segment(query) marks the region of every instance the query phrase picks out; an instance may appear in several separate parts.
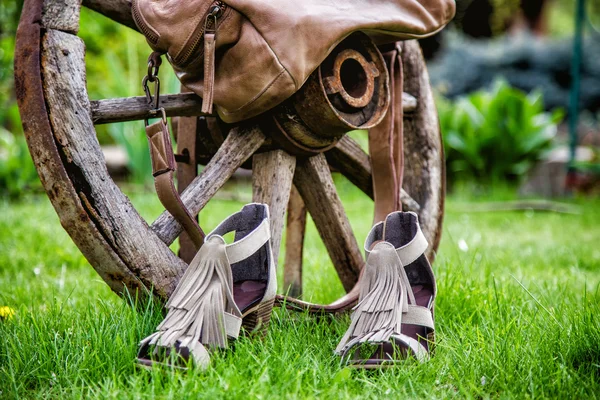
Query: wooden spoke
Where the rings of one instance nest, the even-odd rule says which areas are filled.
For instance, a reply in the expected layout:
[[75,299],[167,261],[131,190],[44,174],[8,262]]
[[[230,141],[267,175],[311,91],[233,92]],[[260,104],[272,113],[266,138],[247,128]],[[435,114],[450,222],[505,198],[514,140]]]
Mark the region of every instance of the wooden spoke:
[[[183,192],[181,196],[183,202],[193,215],[197,215],[200,211],[232,175],[262,144],[265,140],[263,133],[258,127],[247,128],[235,127],[231,131],[217,152],[201,173]],[[178,237],[182,230],[181,225],[175,220],[171,214],[165,211],[151,226],[154,231],[162,241],[169,245]]]
[[345,289],[349,292],[357,281],[364,262],[356,240],[354,236],[349,222],[337,193],[324,155],[320,154],[298,162],[294,179],[294,183],[302,197],[312,217]]
[[[95,124],[102,124],[128,121],[141,120],[151,117],[149,113],[149,106],[145,96],[135,96],[137,97],[120,98],[91,101],[92,119]],[[178,116],[202,116],[207,114],[200,112],[201,109],[202,99],[194,93],[181,93],[177,94],[160,95],[160,106],[165,109],[167,116],[171,117]]]
[[42,13],[42,25],[47,29],[54,29],[73,34],[77,34],[79,27],[80,6],[78,0],[53,0],[55,1],[44,1]]
[[371,165],[369,155],[363,151],[359,144],[346,134],[332,149],[325,153],[327,160],[333,168],[340,172],[372,199],[373,199],[373,187],[371,175]]
[[83,0],[82,5],[99,13],[119,23],[137,31],[139,31],[133,19],[131,11],[131,0]]
[[304,241],[307,215],[307,210],[300,194],[294,185],[292,187],[288,207],[286,234],[286,250],[284,268],[284,293],[287,292],[287,295],[294,297],[300,297],[302,293],[302,278],[303,256]]
[[296,158],[281,149],[253,155],[252,177],[253,181],[253,202],[269,204],[271,223],[271,243],[274,258],[277,264],[278,259],[282,235],[285,214],[290,194],[296,163]]
[[415,97],[410,94],[405,92],[404,94],[403,92],[402,102],[403,112],[409,114],[414,112],[417,108],[417,100]]
[[[371,165],[369,155],[362,149],[358,143],[346,135],[339,141],[335,147],[326,153],[327,160],[335,169],[339,171],[361,190],[371,198],[373,198],[373,187],[371,173]],[[410,211],[419,212],[421,206],[402,188],[401,195],[401,202],[405,211]]]

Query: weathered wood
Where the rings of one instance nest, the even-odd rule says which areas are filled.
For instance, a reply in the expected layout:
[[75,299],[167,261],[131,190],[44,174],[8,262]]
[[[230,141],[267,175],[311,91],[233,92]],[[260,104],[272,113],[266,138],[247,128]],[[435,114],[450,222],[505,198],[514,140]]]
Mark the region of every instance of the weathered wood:
[[285,214],[287,207],[293,180],[296,162],[296,157],[289,154],[282,150],[276,150],[253,155],[252,175],[253,187],[253,201],[255,202],[268,204],[271,223],[271,242],[273,254],[276,264],[278,263]]
[[32,158],[44,188],[59,217],[61,223],[86,258],[112,290],[123,295],[126,289],[134,291],[141,289],[141,294],[145,294],[144,285],[127,267],[123,261],[109,245],[83,207],[59,153],[51,128],[43,92],[41,73],[41,29],[40,25],[42,5],[42,0],[25,0],[23,11],[17,32],[15,54],[15,87],[25,135]]
[[[147,100],[145,96],[135,96],[137,97],[120,98],[91,101],[92,119],[95,124],[100,124],[129,121],[140,120],[151,117]],[[168,117],[179,116],[202,116],[207,114],[200,112],[201,108],[202,99],[194,93],[180,93],[178,94],[162,94],[160,97],[160,106],[164,108]]]
[[[84,54],[85,46],[81,39],[70,34],[54,30],[48,30],[42,41],[42,60],[44,91],[51,125],[59,150],[62,154],[63,162],[71,178],[86,211],[107,242],[127,265],[129,270],[148,287],[153,287],[159,296],[166,297],[172,290],[186,266],[149,228],[130,202],[109,177],[104,160],[91,119],[90,107],[86,91]],[[96,268],[104,268],[100,264]]]
[[307,211],[303,200],[295,186],[292,186],[288,207],[286,234],[286,248],[284,268],[284,293],[293,297],[300,297],[302,294],[302,281],[303,253],[307,214]]
[[93,10],[113,20],[134,30],[139,31],[133,19],[131,11],[131,0],[83,0],[83,5],[88,8]]
[[[250,128],[238,127],[233,128],[215,155],[203,170],[201,174],[183,191],[181,198],[184,204],[193,215],[197,215],[200,211],[231,176],[265,141],[265,137],[259,128],[255,126]],[[163,242],[170,245],[182,231],[181,225],[173,218],[171,214],[164,211],[151,226],[154,231]]]
[[42,26],[46,29],[54,29],[76,34],[79,29],[79,17],[81,0],[45,0],[43,5],[42,16]]
[[430,85],[427,71],[418,42],[414,41],[407,41],[402,43],[403,50],[402,55],[404,74],[404,90],[419,99],[417,106],[411,118],[406,118],[404,122],[404,158],[405,172],[403,178],[403,186],[421,207],[418,213],[421,226],[430,245],[428,249],[428,257],[433,260],[441,238],[445,190],[445,166],[443,154],[443,147],[437,113]]
[[351,290],[357,281],[364,262],[355,237],[334,185],[327,162],[323,154],[318,155],[298,162],[294,179],[294,183],[302,197],[320,235],[328,251],[330,257],[344,287],[347,291]]
[[403,95],[402,100],[403,112],[409,114],[413,113],[417,108],[417,99],[413,96],[410,94],[405,92]]
[[[137,120],[141,120],[150,117],[148,104],[145,96],[137,96],[135,97],[121,98],[98,100],[91,101],[92,114],[92,118],[95,124],[102,124]],[[189,93],[169,94],[161,95],[160,102],[160,106],[164,108],[168,117],[179,116],[202,116],[207,114],[201,112],[202,99],[195,94]],[[405,112],[409,113],[416,109],[416,99],[408,94],[405,93],[404,97],[408,99],[404,101]]]
[[[326,153],[326,157],[330,165],[345,176],[355,185],[373,200],[373,194],[372,171],[369,155],[361,148],[359,144],[348,136],[345,136],[337,143],[335,147]],[[402,188],[401,195],[401,200],[404,210],[418,212],[421,206]]]
[[[176,119],[174,130],[177,132],[177,153],[188,157],[187,161],[177,163],[177,178],[178,192],[181,194],[191,183],[196,177],[198,172],[196,144],[197,140],[198,117],[182,117]],[[178,255],[182,259],[189,264],[192,260],[196,253],[196,247],[188,233],[184,231],[179,238],[180,247]]]
[[325,153],[327,160],[331,166],[342,174],[368,196],[373,200],[373,186],[371,174],[371,168],[370,157],[361,147],[358,143],[346,134],[332,149]]

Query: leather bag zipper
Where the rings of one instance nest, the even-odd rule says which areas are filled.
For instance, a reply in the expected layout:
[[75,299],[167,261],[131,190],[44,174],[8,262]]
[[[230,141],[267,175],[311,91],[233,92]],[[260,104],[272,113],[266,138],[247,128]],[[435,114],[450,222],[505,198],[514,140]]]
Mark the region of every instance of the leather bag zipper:
[[[205,31],[213,31],[216,33],[218,19],[224,15],[228,7],[223,1],[216,1],[210,6],[208,11],[205,16],[197,26],[195,31],[191,38],[184,46],[177,56],[172,59],[173,63],[179,67],[183,68],[190,62],[200,46],[203,42]],[[203,54],[202,49],[198,57]]]
[[194,41],[187,45],[186,43],[185,53],[182,49],[182,62],[184,63],[188,61],[196,51],[203,38],[204,46],[203,53],[204,69],[203,90],[202,99],[203,99],[201,112],[211,114],[212,113],[214,88],[216,39],[218,19],[224,14],[226,5],[222,1],[217,1],[211,7],[204,20],[204,24],[201,26],[201,30],[196,32]]
[[141,15],[138,8],[138,1],[134,1],[134,5],[132,8],[132,13],[134,20],[135,24],[139,27],[142,33],[148,40],[151,44],[156,45],[158,42],[159,38],[158,34],[151,29],[145,21]]
[[[192,60],[204,56],[204,68],[202,112],[212,114],[214,85],[216,40],[216,35],[218,26],[218,19],[222,17],[228,9],[227,5],[222,1],[216,1],[209,7],[208,11],[196,28],[190,39],[185,44],[181,51],[176,56],[171,58],[172,63],[180,68],[184,68]],[[134,1],[132,12],[135,22],[151,44],[158,45],[159,37],[146,23],[139,11],[137,1]],[[205,44],[197,55],[198,48],[201,44]]]

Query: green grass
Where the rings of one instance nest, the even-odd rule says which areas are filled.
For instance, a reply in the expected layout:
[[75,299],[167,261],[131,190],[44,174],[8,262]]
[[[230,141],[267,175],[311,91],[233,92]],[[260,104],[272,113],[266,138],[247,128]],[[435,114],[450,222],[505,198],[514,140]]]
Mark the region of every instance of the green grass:
[[[133,366],[139,340],[153,331],[161,316],[159,307],[152,303],[140,306],[140,311],[110,292],[72,243],[45,197],[33,197],[19,204],[0,203],[0,306],[12,306],[16,311],[14,318],[0,321],[0,398],[79,398],[83,396],[123,398],[432,398],[462,397],[489,398],[595,398],[600,392],[600,295],[600,200],[577,200],[583,213],[574,215],[527,212],[462,213],[473,198],[453,196],[448,202],[443,239],[434,267],[439,285],[436,307],[437,343],[434,359],[421,365],[410,361],[396,368],[371,372],[343,369],[332,352],[348,324],[348,318],[314,318],[277,309],[268,336],[261,341],[242,338],[235,343],[234,350],[216,353],[208,371],[193,370],[186,374],[163,370],[139,371]],[[330,302],[343,292],[315,229],[311,224],[305,252],[307,297]],[[359,242],[365,239],[373,211],[370,201],[343,182],[339,188]],[[203,226],[213,228],[224,216],[242,206],[240,202],[216,200],[202,216]],[[146,218],[152,219],[162,210],[153,194],[139,194],[131,197]]]

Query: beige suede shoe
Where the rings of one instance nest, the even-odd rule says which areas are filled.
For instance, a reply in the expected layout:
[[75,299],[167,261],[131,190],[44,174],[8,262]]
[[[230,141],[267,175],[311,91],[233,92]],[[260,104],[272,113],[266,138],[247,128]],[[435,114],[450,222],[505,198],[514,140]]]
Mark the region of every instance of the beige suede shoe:
[[[167,303],[168,314],[154,333],[141,341],[137,361],[143,368],[160,364],[185,370],[191,362],[201,368],[209,365],[211,349],[227,348],[229,341],[237,338],[243,325],[247,332],[256,331],[264,334],[269,324],[276,292],[276,274],[270,241],[270,227],[268,206],[264,204],[248,204],[239,212],[232,215],[206,236],[205,243],[190,264]],[[223,238],[227,233],[235,231],[235,238],[233,244],[227,244]]]
[[365,243],[367,262],[360,283],[360,293],[359,302],[352,313],[350,326],[336,349],[336,353],[352,367],[365,368],[378,368],[393,365],[400,360],[413,356],[420,361],[428,359],[434,331],[433,308],[436,291],[436,284],[431,266],[424,253],[428,244],[420,228],[417,215],[411,212],[395,212],[388,215],[385,221],[378,224],[373,227]]

